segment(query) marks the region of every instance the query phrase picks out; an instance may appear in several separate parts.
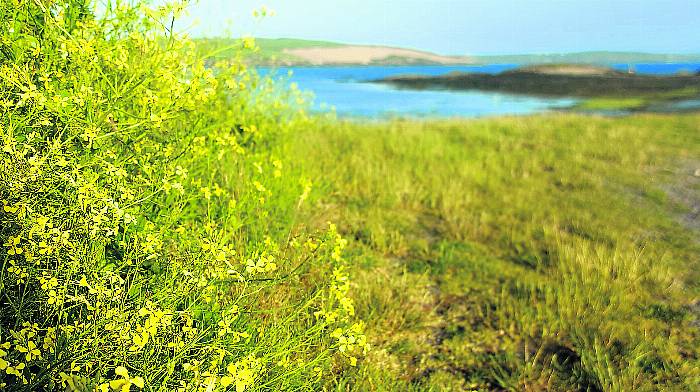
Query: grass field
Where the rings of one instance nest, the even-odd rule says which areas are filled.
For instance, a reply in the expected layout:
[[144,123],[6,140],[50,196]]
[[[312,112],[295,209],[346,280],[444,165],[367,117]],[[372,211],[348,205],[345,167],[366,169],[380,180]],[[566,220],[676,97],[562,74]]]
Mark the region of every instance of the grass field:
[[339,390],[565,390],[569,391],[696,390],[700,385],[700,349],[698,270],[700,247],[696,216],[700,195],[700,178],[693,176],[700,163],[700,116],[682,116],[644,116],[610,119],[580,116],[549,116],[468,121],[398,122],[374,124],[332,123],[297,134],[289,156],[318,181],[318,205],[308,216],[310,222],[336,221],[347,238],[356,279],[352,289],[360,316],[367,321],[373,350],[354,377],[339,378]]

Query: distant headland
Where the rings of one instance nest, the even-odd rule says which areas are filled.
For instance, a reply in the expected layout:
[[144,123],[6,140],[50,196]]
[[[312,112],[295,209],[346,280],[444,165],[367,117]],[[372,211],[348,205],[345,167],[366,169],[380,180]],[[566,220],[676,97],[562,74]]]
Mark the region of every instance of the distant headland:
[[[529,54],[486,56],[447,56],[421,50],[375,45],[364,45],[286,38],[273,39],[265,38],[255,39],[257,49],[250,56],[250,62],[256,65],[271,66],[334,66],[405,65],[470,65],[493,64],[517,64],[521,65],[534,64],[617,64],[687,62],[700,62],[700,55],[639,53],[635,52],[605,52],[601,51],[560,54]],[[224,38],[203,38],[198,40],[200,46],[212,49],[229,47],[237,40]],[[225,57],[225,51],[218,53]]]

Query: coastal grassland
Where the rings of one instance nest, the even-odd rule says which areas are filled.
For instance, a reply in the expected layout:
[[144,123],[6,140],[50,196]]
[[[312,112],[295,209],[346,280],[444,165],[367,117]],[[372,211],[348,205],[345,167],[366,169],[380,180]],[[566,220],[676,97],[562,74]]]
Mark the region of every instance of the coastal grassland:
[[570,115],[546,115],[534,117],[455,121],[330,122],[294,135],[289,155],[316,183],[314,208],[304,217],[313,227],[329,220],[339,222],[339,230],[350,242],[348,248],[355,278],[352,290],[358,315],[366,321],[373,349],[353,377],[337,376],[337,390],[522,390],[615,391],[696,390],[700,385],[700,347],[698,267],[700,247],[695,215],[700,201],[700,181],[693,173],[700,165],[700,117],[696,115],[642,115],[615,119]]
[[96,15],[89,0],[10,1],[0,3],[0,43],[0,389],[4,391],[206,391],[526,389],[593,390],[696,389],[698,381],[697,291],[697,178],[691,175],[698,166],[698,116],[643,116],[612,120],[587,117],[553,116],[473,121],[357,123],[308,117],[298,94],[257,75],[245,62],[256,46],[248,39],[235,41],[224,58],[170,29],[182,3],[151,7],[139,1],[111,1]]

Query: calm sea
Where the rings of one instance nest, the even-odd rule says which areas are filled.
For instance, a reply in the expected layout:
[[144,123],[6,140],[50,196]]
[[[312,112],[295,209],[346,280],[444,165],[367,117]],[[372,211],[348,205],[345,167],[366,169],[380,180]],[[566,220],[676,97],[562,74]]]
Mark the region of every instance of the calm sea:
[[[478,91],[466,91],[462,92],[438,90],[432,91],[414,91],[395,88],[380,84],[366,83],[366,81],[399,75],[441,75],[456,71],[465,72],[497,73],[518,67],[516,64],[506,65],[462,66],[364,66],[342,67],[283,67],[276,69],[260,69],[261,73],[273,73],[285,78],[291,72],[290,82],[297,84],[300,89],[311,93],[315,96],[313,110],[318,111],[335,111],[340,117],[388,117],[392,116],[425,117],[474,117],[504,115],[519,115],[543,112],[569,106],[577,102],[576,99],[554,99]],[[636,73],[657,74],[672,74],[680,72],[700,72],[700,63],[685,64],[633,64]],[[614,68],[625,71],[629,68],[628,64],[614,64]]]

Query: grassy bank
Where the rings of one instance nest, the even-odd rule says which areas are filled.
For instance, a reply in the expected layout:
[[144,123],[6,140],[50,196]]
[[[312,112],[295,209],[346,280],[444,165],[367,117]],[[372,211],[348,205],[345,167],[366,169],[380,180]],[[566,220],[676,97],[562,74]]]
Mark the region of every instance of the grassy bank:
[[699,117],[690,116],[644,116],[616,119],[569,116],[550,116],[476,121],[398,122],[367,125],[333,123],[297,134],[289,156],[316,180],[318,201],[305,219],[313,226],[329,219],[340,223],[340,231],[350,240],[349,251],[356,278],[352,291],[359,316],[367,320],[373,349],[354,377],[339,377],[339,389],[374,390],[546,390],[693,390],[699,387],[700,342],[697,263],[700,249],[692,209],[698,207],[700,180],[692,174],[700,165]]

